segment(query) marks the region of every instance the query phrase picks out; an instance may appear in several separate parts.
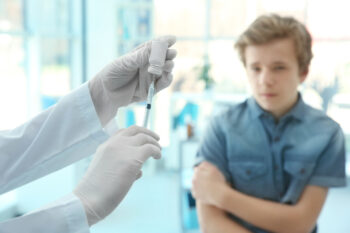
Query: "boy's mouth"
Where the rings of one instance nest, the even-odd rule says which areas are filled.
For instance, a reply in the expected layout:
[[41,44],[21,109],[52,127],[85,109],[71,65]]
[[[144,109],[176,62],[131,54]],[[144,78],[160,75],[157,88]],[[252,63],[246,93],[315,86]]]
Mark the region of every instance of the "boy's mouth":
[[263,94],[259,94],[263,97],[268,98],[272,98],[277,96],[277,94],[273,93],[261,93]]

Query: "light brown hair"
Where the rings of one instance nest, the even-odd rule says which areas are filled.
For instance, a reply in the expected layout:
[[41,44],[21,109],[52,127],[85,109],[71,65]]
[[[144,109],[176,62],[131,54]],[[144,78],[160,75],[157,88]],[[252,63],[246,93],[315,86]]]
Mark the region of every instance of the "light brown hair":
[[304,25],[293,17],[283,17],[276,14],[270,14],[268,15],[263,15],[259,17],[239,36],[238,40],[235,44],[235,47],[238,51],[240,58],[244,65],[246,65],[245,54],[245,48],[250,45],[259,45],[267,43],[277,39],[291,38],[294,42],[296,54],[300,73],[307,72],[310,63],[313,56],[311,48],[312,40],[311,36]]

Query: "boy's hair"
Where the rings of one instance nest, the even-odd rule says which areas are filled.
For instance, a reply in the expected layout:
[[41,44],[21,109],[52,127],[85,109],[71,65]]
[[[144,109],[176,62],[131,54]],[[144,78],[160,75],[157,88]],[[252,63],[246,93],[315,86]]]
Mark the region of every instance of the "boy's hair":
[[311,48],[312,39],[310,34],[304,25],[292,17],[282,17],[273,13],[268,15],[263,15],[257,18],[238,39],[238,40],[235,44],[235,48],[238,50],[240,58],[244,65],[246,65],[245,54],[245,48],[250,45],[259,45],[267,43],[277,39],[289,38],[293,39],[295,46],[295,50],[299,67],[300,73],[307,72],[311,60],[313,56]]

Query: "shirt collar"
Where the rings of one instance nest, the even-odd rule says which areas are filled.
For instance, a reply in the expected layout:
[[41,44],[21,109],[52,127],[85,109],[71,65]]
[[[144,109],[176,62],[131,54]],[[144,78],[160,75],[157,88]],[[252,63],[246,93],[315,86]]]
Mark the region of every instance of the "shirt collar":
[[250,97],[248,100],[248,107],[251,113],[251,115],[253,119],[258,118],[266,112],[261,108],[253,97]]
[[301,94],[299,92],[298,94],[298,98],[297,102],[293,108],[280,119],[285,119],[289,117],[292,117],[298,120],[302,121],[305,116],[306,105],[302,98]]
[[[292,117],[296,119],[301,121],[303,118],[305,114],[306,105],[302,98],[300,93],[298,93],[298,99],[296,105],[287,113],[279,120],[281,120]],[[248,107],[250,110],[253,119],[258,118],[263,115],[271,115],[265,111],[261,108],[253,97],[252,97],[248,99]]]

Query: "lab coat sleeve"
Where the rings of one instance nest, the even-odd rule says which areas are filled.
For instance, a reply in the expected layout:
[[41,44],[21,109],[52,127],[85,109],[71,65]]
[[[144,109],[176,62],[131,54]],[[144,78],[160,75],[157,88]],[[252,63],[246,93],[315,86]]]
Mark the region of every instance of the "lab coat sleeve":
[[52,204],[38,210],[16,218],[0,223],[0,233],[86,233],[90,232],[89,227],[85,213],[82,205],[80,201],[72,194],[70,194],[57,201]]
[[62,168],[94,153],[99,145],[109,137],[102,128],[94,107],[89,91],[88,84],[86,83],[63,98],[55,105],[35,117],[26,123],[12,130],[0,132],[0,194],[18,187]]

